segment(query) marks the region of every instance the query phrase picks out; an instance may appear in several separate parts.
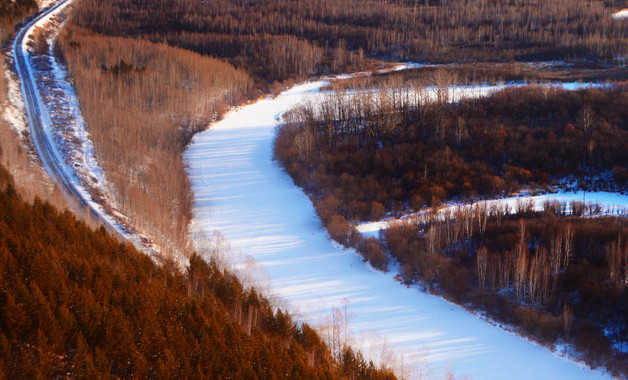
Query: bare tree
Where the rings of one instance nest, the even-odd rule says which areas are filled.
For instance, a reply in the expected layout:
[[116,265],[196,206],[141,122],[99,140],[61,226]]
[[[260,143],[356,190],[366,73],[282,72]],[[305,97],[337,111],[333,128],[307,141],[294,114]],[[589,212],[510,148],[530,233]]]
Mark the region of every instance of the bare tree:
[[551,235],[550,244],[550,256],[552,279],[552,294],[554,295],[556,291],[557,282],[558,274],[562,267],[563,243],[562,235],[558,233]]
[[476,259],[477,272],[478,276],[479,286],[482,293],[484,292],[485,288],[487,268],[487,264],[488,254],[486,247],[483,246],[478,249]]
[[525,288],[524,288],[526,280],[528,268],[529,258],[527,249],[517,251],[516,259],[514,269],[515,267],[514,275],[515,285],[515,289],[517,300],[520,301],[524,293]]
[[618,238],[607,245],[606,248],[607,259],[609,268],[609,280],[613,283],[620,289],[628,285],[628,243],[622,247],[621,236],[618,236]]
[[562,266],[565,270],[567,268],[572,255],[572,248],[574,237],[574,230],[573,225],[569,223],[566,226],[563,232],[563,255]]
[[462,141],[464,137],[467,133],[466,126],[466,122],[464,118],[460,117],[458,117],[457,122],[455,128],[455,133],[456,143],[459,148],[462,144]]
[[581,126],[585,133],[587,133],[594,127],[595,119],[595,115],[594,111],[590,105],[586,104],[578,113],[577,123]]
[[439,244],[438,241],[438,236],[439,234],[437,230],[436,224],[432,224],[427,231],[426,235],[426,239],[427,251],[430,253],[436,253],[438,249]]
[[521,300],[524,291],[524,287],[528,268],[529,259],[527,245],[525,240],[526,230],[525,220],[520,219],[519,224],[519,241],[516,248],[516,253],[513,257],[514,263],[514,273],[515,289],[517,300]]
[[563,307],[562,317],[563,327],[563,332],[565,339],[568,339],[573,325],[574,320],[574,316],[572,311],[568,304],[564,304]]

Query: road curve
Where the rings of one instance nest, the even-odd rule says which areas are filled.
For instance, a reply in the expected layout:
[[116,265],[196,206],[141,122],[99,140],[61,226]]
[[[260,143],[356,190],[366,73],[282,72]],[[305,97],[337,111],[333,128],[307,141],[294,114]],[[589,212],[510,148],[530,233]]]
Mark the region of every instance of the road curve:
[[82,210],[86,210],[108,230],[122,240],[129,240],[122,231],[109,220],[101,211],[97,210],[95,206],[77,186],[78,179],[68,169],[57,153],[49,136],[45,131],[46,123],[43,115],[47,113],[40,102],[41,96],[38,92],[35,82],[35,77],[29,63],[25,46],[25,40],[39,23],[52,14],[61,10],[70,4],[72,0],[62,0],[55,5],[44,11],[26,24],[18,33],[13,43],[13,54],[17,73],[20,79],[22,94],[32,140],[38,155],[47,173],[62,191]]

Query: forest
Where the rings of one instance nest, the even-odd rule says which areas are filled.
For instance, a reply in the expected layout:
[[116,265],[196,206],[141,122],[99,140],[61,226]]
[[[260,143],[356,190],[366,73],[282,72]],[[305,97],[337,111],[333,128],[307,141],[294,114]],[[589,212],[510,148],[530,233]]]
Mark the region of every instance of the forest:
[[14,24],[18,22],[38,9],[38,3],[34,0],[0,0],[0,37],[3,44],[6,43],[13,30]]
[[73,80],[83,116],[95,148],[96,158],[113,186],[117,204],[133,225],[163,247],[179,250],[186,246],[187,230],[191,215],[192,196],[182,157],[183,152],[193,135],[218,118],[229,107],[242,101],[253,85],[248,74],[226,63],[185,50],[147,41],[98,35],[72,25],[65,26],[55,47],[58,55],[63,59]]
[[345,96],[343,91],[330,92],[320,103],[306,103],[293,108],[285,118],[287,122],[279,131],[275,144],[275,157],[298,184],[325,206],[336,205],[332,211],[350,221],[379,219],[387,212],[398,213],[410,209],[419,210],[426,206],[435,206],[452,199],[468,200],[511,194],[525,187],[534,190],[549,189],[562,179],[573,178],[584,189],[626,190],[628,183],[628,123],[628,99],[625,85],[569,91],[548,87],[509,88],[487,98],[450,102],[446,84],[432,92],[432,100],[427,99],[424,87],[405,81],[401,88],[382,88]]
[[[603,216],[599,204],[546,202],[538,212],[532,203],[520,201],[515,208],[462,205],[483,199],[503,197],[523,190],[533,193],[559,189],[568,184],[575,189],[626,191],[628,184],[628,100],[625,84],[570,91],[548,86],[511,87],[490,96],[453,102],[447,88],[454,83],[449,71],[430,71],[433,86],[425,87],[425,81],[400,81],[394,76],[375,89],[359,82],[344,84],[324,95],[321,100],[297,105],[284,116],[284,123],[278,130],[274,151],[275,158],[313,201],[317,212],[333,240],[355,249],[376,268],[386,270],[391,259],[400,264],[399,282],[417,284],[506,325],[548,347],[569,342],[591,367],[604,366],[617,375],[626,376],[628,324],[628,226],[625,217]],[[380,232],[379,238],[360,236],[353,223],[400,215],[415,210],[417,215]],[[439,211],[443,202],[454,200],[462,206]]]
[[226,59],[235,66],[243,68],[260,80],[283,80],[294,76],[305,77],[320,72],[346,72],[366,64],[369,58],[436,62],[588,59],[611,62],[627,54],[625,40],[628,30],[628,23],[614,21],[610,14],[628,5],[625,1],[579,0],[525,0],[503,1],[477,0],[430,0],[420,1],[398,0],[334,0],[295,1],[281,0],[198,1],[194,0],[116,0],[105,2],[97,0],[83,0],[75,15],[76,24],[102,34],[141,38],[187,49],[203,54]]
[[569,205],[547,201],[540,212],[533,211],[527,204],[518,205],[516,210],[481,206],[462,206],[438,218],[432,215],[410,223],[398,223],[381,232],[382,244],[401,265],[400,280],[407,284],[418,283],[443,294],[453,301],[485,313],[497,320],[515,327],[520,332],[549,347],[562,342],[571,343],[581,354],[583,359],[592,367],[604,366],[616,375],[627,376],[628,353],[625,347],[628,338],[628,222],[622,217],[584,217],[585,205],[578,202]]
[[[403,80],[405,90],[366,91],[351,100],[333,92],[318,108],[305,105],[291,111],[276,141],[275,157],[312,198],[333,239],[356,248],[376,267],[385,269],[391,256],[401,264],[400,282],[419,284],[516,327],[546,345],[570,341],[592,366],[604,365],[616,374],[626,374],[626,354],[615,348],[626,346],[628,264],[625,219],[586,218],[564,213],[565,206],[548,204],[542,213],[521,209],[514,216],[498,210],[460,214],[444,221],[432,219],[390,228],[379,240],[359,237],[350,223],[439,205],[448,199],[471,200],[525,189],[547,190],[564,178],[574,179],[581,188],[623,190],[628,186],[628,107],[625,86],[568,92],[548,88],[510,89],[490,98],[450,103],[444,87],[454,82],[450,75],[436,70],[428,82],[437,83],[436,102],[428,104],[419,94],[425,83]],[[192,197],[181,154],[193,135],[224,115],[224,111],[302,78],[381,66],[381,59],[441,62],[505,62],[556,59],[611,66],[626,56],[627,23],[614,21],[609,14],[628,5],[625,1],[577,0],[451,1],[366,0],[311,1],[83,0],[77,2],[54,50],[69,70],[98,157],[124,210],[136,224],[169,249],[186,249]],[[330,349],[309,325],[300,325],[214,262],[191,253],[189,266],[180,273],[166,259],[160,267],[149,258],[41,200],[25,204],[5,169],[0,172],[0,377],[91,377],[392,378],[390,371],[378,369],[350,349]],[[36,8],[34,1],[0,2],[3,42],[5,26]],[[507,77],[508,69],[484,74],[487,81]]]
[[[623,54],[626,24],[612,21],[610,13],[622,4],[606,4],[601,1],[581,2],[587,6],[572,6],[579,1],[565,0],[550,5],[543,1],[494,2],[475,0],[454,4],[448,1],[411,2],[405,1],[312,1],[298,3],[285,1],[207,1],[185,0],[113,1],[83,0],[75,4],[68,24],[59,39],[56,52],[65,61],[76,88],[82,111],[94,143],[97,159],[103,166],[125,213],[142,230],[163,245],[185,251],[186,230],[191,214],[191,194],[181,155],[192,135],[220,117],[227,108],[244,103],[299,79],[326,72],[341,72],[380,66],[382,58],[442,61],[467,60],[493,60],[528,59],[527,54],[548,54],[554,58],[585,58],[602,62]],[[431,201],[431,194],[423,194],[426,203]],[[495,25],[485,24],[487,14]],[[163,56],[169,57],[167,64],[159,59]]]
[[58,377],[91,378],[258,378],[393,379],[391,372],[376,368],[346,347],[335,356],[316,332],[306,324],[299,325],[284,311],[276,308],[254,289],[243,287],[236,277],[220,268],[214,260],[193,256],[184,272],[180,272],[171,264],[157,265],[149,257],[109,235],[103,228],[92,230],[68,212],[59,212],[51,205],[38,199],[33,203],[25,203],[18,197],[9,172],[0,166],[0,378],[54,378]]

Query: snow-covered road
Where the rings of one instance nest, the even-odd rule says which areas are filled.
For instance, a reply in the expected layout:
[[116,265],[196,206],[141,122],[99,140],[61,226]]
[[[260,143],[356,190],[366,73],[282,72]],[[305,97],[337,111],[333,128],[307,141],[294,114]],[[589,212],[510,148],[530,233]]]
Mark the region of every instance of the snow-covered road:
[[[66,15],[73,0],[49,1],[55,5],[44,10],[25,25],[18,33],[13,43],[13,53],[16,71],[20,79],[20,85],[31,138],[44,169],[77,211],[91,216],[94,222],[98,222],[120,239],[128,241],[144,252],[150,255],[157,253],[157,248],[143,235],[132,226],[128,218],[120,211],[104,173],[97,163],[92,142],[81,114],[79,102],[63,63],[54,54],[54,42],[63,26]],[[37,28],[50,32],[47,36],[48,47],[47,51],[37,51],[33,47]]]
[[381,358],[383,341],[405,355],[406,366],[411,361],[415,368],[414,377],[429,374],[431,378],[443,378],[448,371],[459,377],[468,376],[474,379],[584,379],[607,378],[605,374],[584,368],[488,323],[440,298],[400,284],[393,279],[395,271],[384,273],[373,270],[354,253],[340,248],[331,241],[316,215],[309,199],[271,159],[274,133],[278,117],[292,105],[317,92],[324,82],[314,82],[297,86],[273,99],[265,99],[232,112],[205,132],[196,135],[185,154],[195,199],[191,233],[211,235],[214,230],[219,230],[242,255],[251,257],[263,267],[271,282],[271,291],[285,301],[297,318],[315,323],[330,316],[332,307],[342,307],[344,299],[349,301],[348,311],[353,317],[350,324],[355,344],[368,357],[377,361]]
[[[58,121],[54,116],[56,111],[53,106],[62,107],[68,109],[72,108],[71,104],[66,104],[58,99],[46,99],[41,90],[51,87],[50,83],[43,83],[38,82],[42,77],[38,75],[34,62],[36,58],[29,48],[29,41],[34,40],[34,32],[36,28],[43,27],[70,5],[72,0],[61,0],[51,7],[45,10],[30,21],[18,32],[13,43],[13,53],[16,71],[21,81],[21,89],[32,140],[44,168],[62,192],[67,195],[68,199],[76,204],[77,211],[85,210],[109,230],[121,238],[126,238],[125,234],[99,204],[95,202],[74,171],[62,156],[51,132],[55,127],[53,120]],[[75,95],[66,91],[72,87],[62,88],[62,95],[68,99]],[[74,101],[75,111],[79,114],[78,102]],[[48,51],[52,54],[52,48]],[[86,144],[85,140],[80,143]]]

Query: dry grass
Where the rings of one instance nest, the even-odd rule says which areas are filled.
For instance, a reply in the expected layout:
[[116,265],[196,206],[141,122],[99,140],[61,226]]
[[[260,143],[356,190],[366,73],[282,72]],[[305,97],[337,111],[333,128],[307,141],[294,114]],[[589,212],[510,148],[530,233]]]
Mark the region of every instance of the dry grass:
[[188,224],[191,217],[192,196],[181,153],[194,133],[205,128],[211,120],[217,118],[228,105],[238,101],[239,97],[251,88],[252,83],[247,74],[221,61],[164,45],[129,39],[98,36],[74,27],[68,27],[60,35],[57,50],[66,62],[80,102],[82,113],[94,144],[97,159],[113,186],[117,201],[126,215],[130,217],[133,225],[156,240],[163,247],[184,247]]

